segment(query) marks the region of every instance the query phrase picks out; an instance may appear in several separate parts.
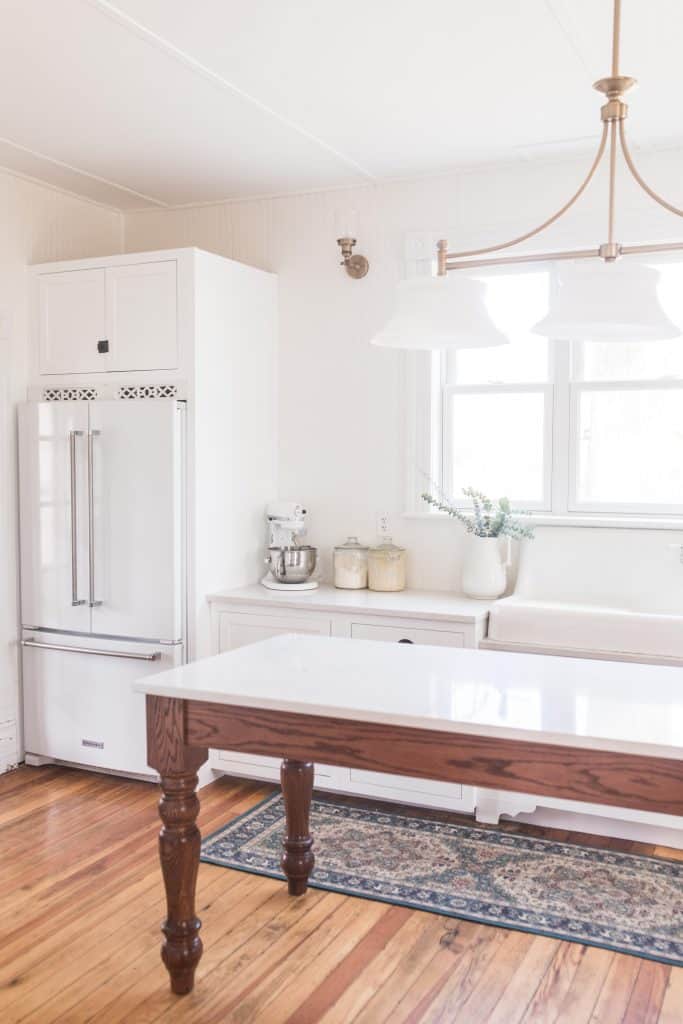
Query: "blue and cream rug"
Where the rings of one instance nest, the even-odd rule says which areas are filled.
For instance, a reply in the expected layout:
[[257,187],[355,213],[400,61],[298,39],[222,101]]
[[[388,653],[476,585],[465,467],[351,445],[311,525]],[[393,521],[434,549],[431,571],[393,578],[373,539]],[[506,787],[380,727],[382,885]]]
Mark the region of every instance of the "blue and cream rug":
[[[312,801],[311,820],[316,865],[309,884],[313,887],[634,954],[667,963],[683,966],[683,863],[530,837],[494,829],[447,823],[443,816],[425,817],[348,804],[330,797]],[[283,879],[279,864],[285,821],[282,799],[279,791],[203,841],[202,860],[214,864]]]

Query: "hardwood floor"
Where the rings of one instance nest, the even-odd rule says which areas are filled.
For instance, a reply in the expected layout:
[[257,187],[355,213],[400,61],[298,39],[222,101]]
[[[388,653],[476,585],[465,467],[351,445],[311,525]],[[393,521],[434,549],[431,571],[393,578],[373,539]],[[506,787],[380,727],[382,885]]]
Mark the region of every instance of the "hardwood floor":
[[[86,1024],[151,1024],[156,1021],[203,1024],[352,1024],[455,1022],[466,1024],[681,1024],[683,1020],[683,970],[597,949],[314,890],[301,900],[291,900],[281,882],[201,864],[197,900],[206,948],[192,996],[172,997],[159,956],[159,926],[164,910],[155,838],[158,827],[154,786],[61,768],[24,768],[0,778],[0,1020],[4,1024]],[[260,800],[272,787],[223,778],[201,792],[200,826],[206,834]],[[672,856],[683,854],[595,838],[596,844]],[[513,830],[566,838],[566,834],[512,825]]]

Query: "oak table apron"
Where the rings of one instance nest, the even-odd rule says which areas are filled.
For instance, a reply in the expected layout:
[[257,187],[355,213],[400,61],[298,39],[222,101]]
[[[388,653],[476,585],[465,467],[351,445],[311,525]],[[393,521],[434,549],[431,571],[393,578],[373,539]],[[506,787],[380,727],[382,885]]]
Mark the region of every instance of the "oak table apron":
[[[136,685],[147,694],[148,761],[159,774],[161,784],[159,853],[168,903],[161,957],[170,974],[172,991],[180,995],[191,991],[202,948],[195,908],[195,892],[200,853],[200,834],[196,821],[200,805],[196,793],[198,769],[207,758],[209,747],[280,758],[286,825],[281,864],[292,896],[304,895],[314,862],[309,817],[315,762],[567,799],[683,816],[683,760],[667,744],[664,754],[605,748],[602,742],[563,743],[514,737],[457,730],[457,723],[441,729],[437,720],[427,728],[359,717],[347,717],[260,706],[261,698],[255,695],[253,706],[241,695],[239,704],[225,703],[226,694],[207,699],[150,693],[154,683],[175,673],[162,673]],[[301,641],[303,655],[309,643],[330,644],[329,657],[336,657],[340,646],[360,642],[322,638],[283,638]],[[230,652],[207,661],[225,661],[226,676],[233,674],[230,659],[240,652]],[[508,654],[512,659],[560,660]],[[280,641],[266,641],[251,649],[276,645]],[[470,652],[482,658],[492,657],[490,652]],[[197,662],[188,668],[197,669],[208,662]],[[174,693],[174,686],[156,688]]]

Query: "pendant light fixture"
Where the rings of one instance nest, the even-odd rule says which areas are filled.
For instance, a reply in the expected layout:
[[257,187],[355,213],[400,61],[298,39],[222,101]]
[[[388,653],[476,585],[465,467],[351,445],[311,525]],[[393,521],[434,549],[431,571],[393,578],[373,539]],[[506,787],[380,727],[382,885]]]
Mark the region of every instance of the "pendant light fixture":
[[372,340],[372,344],[383,347],[422,350],[429,350],[460,347],[483,348],[506,344],[508,340],[490,319],[485,302],[486,285],[480,281],[462,275],[456,280],[428,275],[422,275],[400,281],[397,287],[395,312],[387,324]]
[[[532,330],[552,338],[580,340],[653,340],[679,336],[683,331],[671,322],[660,305],[657,293],[658,272],[637,262],[617,263],[621,258],[683,250],[683,242],[624,246],[616,240],[615,223],[617,159],[620,153],[630,173],[641,188],[655,201],[673,214],[683,217],[683,211],[656,193],[643,179],[636,167],[626,139],[625,124],[629,109],[623,97],[637,80],[619,73],[619,56],[621,17],[621,0],[614,0],[611,74],[595,83],[593,87],[607,98],[601,109],[602,131],[597,153],[583,182],[562,207],[539,226],[507,242],[467,251],[451,252],[445,239],[437,245],[438,275],[444,278],[451,271],[463,272],[475,268],[567,260],[548,313]],[[609,158],[609,177],[607,215],[607,240],[595,248],[504,257],[488,256],[526,241],[543,231],[562,217],[577,201],[587,188],[607,153]],[[467,319],[467,310],[460,311],[461,319]],[[596,260],[602,261],[603,267],[596,266]]]
[[559,340],[632,341],[664,340],[680,336],[681,330],[668,317],[660,305],[657,294],[659,273],[655,268],[627,261],[607,264],[604,268],[597,268],[592,263],[564,264],[558,274],[548,314],[532,328],[532,332]]

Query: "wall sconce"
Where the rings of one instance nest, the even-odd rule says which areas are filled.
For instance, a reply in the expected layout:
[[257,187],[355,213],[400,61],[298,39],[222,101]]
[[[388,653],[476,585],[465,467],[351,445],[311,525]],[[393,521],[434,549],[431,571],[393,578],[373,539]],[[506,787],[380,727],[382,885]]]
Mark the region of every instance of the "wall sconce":
[[353,254],[353,248],[356,244],[356,239],[352,237],[342,237],[337,239],[337,244],[340,246],[342,257],[341,265],[345,267],[348,275],[355,279],[361,279],[368,273],[369,267],[369,262],[366,257],[358,254]]

